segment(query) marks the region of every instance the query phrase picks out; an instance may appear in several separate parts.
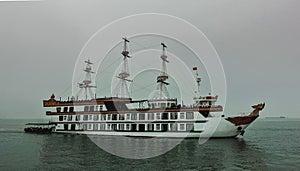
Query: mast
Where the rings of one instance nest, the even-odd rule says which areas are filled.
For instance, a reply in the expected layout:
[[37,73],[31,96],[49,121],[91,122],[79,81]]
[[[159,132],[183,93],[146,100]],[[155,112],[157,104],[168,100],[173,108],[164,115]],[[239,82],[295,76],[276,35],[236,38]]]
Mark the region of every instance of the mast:
[[126,79],[130,76],[129,72],[128,63],[128,58],[130,58],[129,53],[128,47],[128,43],[131,42],[125,37],[122,39],[124,40],[123,51],[121,53],[123,56],[123,64],[121,72],[116,76],[116,77],[120,79],[118,85],[118,89],[117,96],[120,97],[129,97],[128,86],[127,87],[127,82],[133,82],[132,80],[128,79]]
[[78,91],[81,92],[84,88],[85,99],[88,99],[88,93],[89,93],[91,100],[94,96],[94,91],[93,93],[92,88],[96,88],[96,86],[90,84],[92,84],[91,76],[94,72],[93,73],[91,65],[94,64],[88,59],[87,61],[83,61],[86,63],[86,66],[84,70],[82,70],[86,73],[85,78],[82,82],[83,83],[78,83],[79,87],[82,90]]
[[161,43],[162,47],[162,53],[161,57],[162,61],[162,68],[160,74],[157,78],[157,84],[158,82],[157,89],[157,93],[154,97],[154,98],[159,99],[164,99],[169,97],[169,94],[166,86],[170,84],[165,81],[169,78],[168,77],[166,63],[170,62],[167,59],[166,50],[167,46],[163,43]]
[[197,87],[197,92],[196,95],[198,99],[200,96],[200,85],[201,79],[198,73],[198,68],[197,67],[193,67],[193,69],[195,72]]

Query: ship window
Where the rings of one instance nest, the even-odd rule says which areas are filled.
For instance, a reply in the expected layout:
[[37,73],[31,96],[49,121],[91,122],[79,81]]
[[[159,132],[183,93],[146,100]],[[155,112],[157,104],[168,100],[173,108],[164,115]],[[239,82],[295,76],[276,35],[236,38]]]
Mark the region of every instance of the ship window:
[[156,131],[160,131],[161,127],[161,124],[156,124]]
[[125,120],[124,114],[119,114],[119,120]]
[[94,106],[90,106],[90,111],[94,111]]
[[59,116],[59,121],[63,121],[63,116]]
[[165,132],[168,131],[168,124],[161,124],[161,131]]
[[93,130],[98,130],[98,124],[93,124]]
[[64,112],[68,112],[68,107],[64,107]]
[[105,130],[105,124],[100,124],[100,130]]
[[177,124],[170,124],[170,130],[173,131],[177,131]]
[[140,113],[139,116],[139,120],[145,120],[145,114],[144,113]]
[[70,107],[69,112],[74,112],[74,107]]
[[100,111],[104,110],[103,109],[103,106],[101,104],[100,106]]
[[102,114],[101,116],[101,120],[106,120],[106,115]]
[[171,115],[171,119],[177,119],[177,113],[176,112],[172,112]]
[[186,124],[186,127],[187,131],[193,131],[193,129],[194,125],[192,124]]
[[126,120],[130,120],[130,114],[128,114],[130,113],[126,114]]
[[98,116],[97,114],[93,116],[93,120],[96,121],[100,120],[99,119],[99,114]]
[[124,124],[119,124],[119,130],[122,130],[123,132],[124,128]]
[[140,132],[144,132],[145,130],[145,124],[138,124],[138,129]]
[[117,120],[117,114],[112,114],[112,120]]
[[80,119],[81,115],[76,115],[76,119],[75,117],[76,121],[80,121]]
[[147,130],[150,131],[154,131],[154,124],[148,124],[147,126]]
[[111,114],[108,114],[107,116],[107,120],[111,120]]
[[184,124],[181,124],[179,125],[180,131],[185,131],[185,125]]
[[64,121],[67,120],[67,116],[63,116],[63,119]]
[[171,103],[171,108],[177,107],[176,106],[176,104],[175,103]]
[[86,121],[88,120],[88,115],[83,115],[83,120]]
[[82,128],[83,130],[87,130],[87,124],[82,124]]
[[76,125],[75,124],[71,124],[71,131],[75,131],[76,127]]
[[69,115],[68,117],[68,121],[72,121],[72,115]]
[[137,131],[137,124],[132,124],[131,127],[131,131]]
[[57,107],[56,109],[57,113],[60,113],[61,111],[61,107]]
[[168,118],[168,113],[162,113],[162,118],[163,120],[167,120]]
[[131,120],[137,120],[137,113],[132,113],[131,116]]
[[156,119],[159,120],[161,119],[161,113],[156,113]]
[[180,119],[185,119],[185,113],[181,112],[183,113],[180,113]]
[[126,124],[126,130],[130,130],[130,124]]
[[88,124],[88,130],[91,130],[92,129],[92,125],[90,124]]
[[107,124],[107,130],[111,130],[111,124]]
[[85,112],[89,110],[89,106],[85,106],[84,109]]
[[154,113],[148,113],[148,120],[154,120]]
[[117,124],[111,124],[111,126],[112,130],[116,131],[117,129]]
[[187,112],[186,115],[186,119],[194,119],[194,113],[192,112]]

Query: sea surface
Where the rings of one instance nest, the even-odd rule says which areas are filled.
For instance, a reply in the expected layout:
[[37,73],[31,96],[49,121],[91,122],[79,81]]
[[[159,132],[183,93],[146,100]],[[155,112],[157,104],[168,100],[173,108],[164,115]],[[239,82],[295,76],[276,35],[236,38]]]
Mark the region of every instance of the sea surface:
[[233,138],[229,139],[212,139],[203,144],[199,144],[198,139],[188,139],[184,140],[173,149],[162,155],[153,158],[145,159],[127,159],[113,155],[103,150],[93,143],[87,136],[81,135],[66,135],[60,134],[40,135],[24,133],[23,130],[26,122],[34,122],[34,120],[16,120],[0,119],[0,171],[9,170],[296,170],[300,170],[300,119],[278,119],[260,119],[255,121],[246,131],[244,137]]

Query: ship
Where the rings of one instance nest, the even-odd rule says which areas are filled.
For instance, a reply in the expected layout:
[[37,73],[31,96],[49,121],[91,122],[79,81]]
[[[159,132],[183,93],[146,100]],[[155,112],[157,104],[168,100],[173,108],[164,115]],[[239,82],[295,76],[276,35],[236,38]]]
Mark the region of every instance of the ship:
[[[43,100],[43,105],[46,109],[46,115],[51,117],[50,125],[54,125],[51,129],[51,133],[77,134],[86,135],[139,137],[183,138],[230,138],[244,135],[246,128],[255,120],[259,117],[259,112],[264,109],[266,103],[260,103],[252,106],[253,110],[248,116],[242,116],[226,117],[223,113],[223,107],[217,104],[218,96],[209,94],[204,96],[193,97],[194,103],[190,105],[186,105],[178,103],[178,99],[170,97],[167,90],[169,76],[167,72],[167,65],[168,61],[167,52],[167,45],[161,42],[162,52],[160,58],[162,65],[161,70],[156,79],[157,89],[156,93],[150,99],[138,100],[132,99],[128,94],[128,83],[133,82],[129,78],[128,63],[129,57],[128,43],[130,42],[127,38],[123,38],[124,45],[121,51],[122,57],[122,69],[116,77],[120,80],[119,84],[120,88],[117,96],[109,97],[98,97],[94,96],[88,97],[89,92],[97,88],[92,82],[91,75],[94,73],[92,68],[93,62],[89,60],[85,60],[86,66],[84,70],[86,77],[82,82],[78,83],[78,87],[85,92],[85,98],[81,99],[73,97],[67,100],[56,99],[53,93],[48,100]],[[197,67],[190,68],[196,72],[195,80],[199,90],[201,79],[197,71]]]

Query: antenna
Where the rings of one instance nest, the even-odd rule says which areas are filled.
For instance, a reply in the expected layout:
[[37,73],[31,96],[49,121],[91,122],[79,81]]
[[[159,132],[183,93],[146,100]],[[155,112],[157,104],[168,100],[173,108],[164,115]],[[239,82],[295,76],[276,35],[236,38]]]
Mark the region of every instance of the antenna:
[[197,93],[196,93],[199,98],[200,96],[200,86],[201,78],[199,76],[198,72],[198,68],[197,67],[193,67],[193,69],[195,72],[196,79],[197,85]]
[[160,76],[157,77],[157,82],[162,82],[164,84],[168,85],[168,83],[164,82],[168,79],[167,70],[166,63],[170,62],[167,59],[166,50],[167,46],[163,43],[161,43],[162,47],[163,47],[162,49],[162,53],[161,57],[162,61],[162,67],[161,71]]

